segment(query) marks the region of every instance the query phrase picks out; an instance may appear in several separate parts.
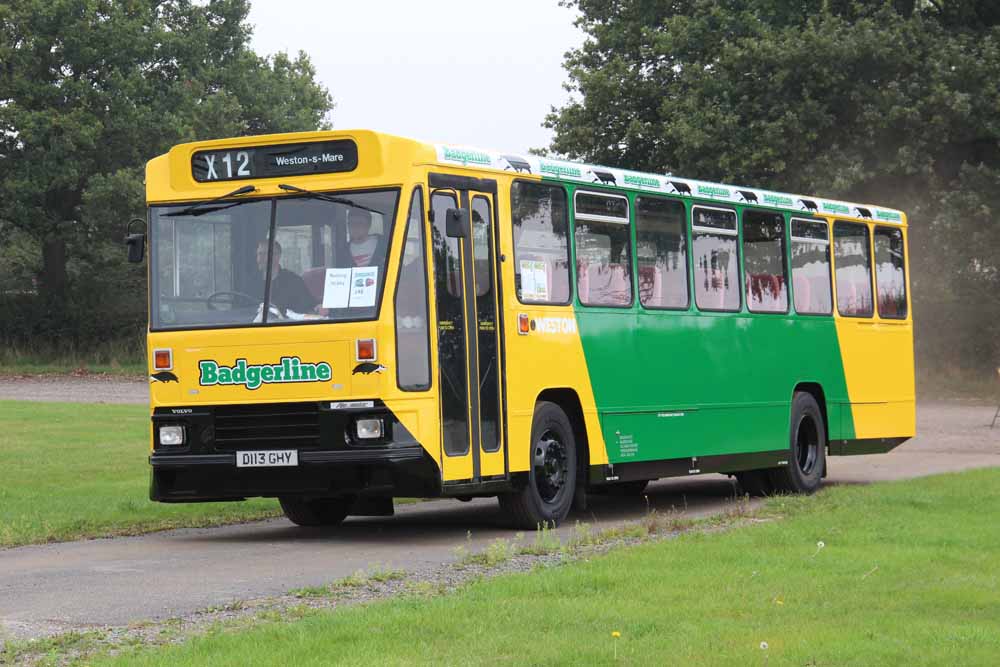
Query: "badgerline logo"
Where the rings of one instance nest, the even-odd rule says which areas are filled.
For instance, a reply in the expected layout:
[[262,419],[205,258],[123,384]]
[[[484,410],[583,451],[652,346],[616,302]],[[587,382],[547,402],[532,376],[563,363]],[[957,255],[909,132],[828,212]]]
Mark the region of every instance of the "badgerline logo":
[[246,359],[238,359],[233,367],[220,366],[215,360],[203,360],[199,362],[200,374],[199,384],[203,386],[226,385],[243,385],[250,390],[257,390],[262,384],[329,381],[332,376],[332,368],[328,362],[302,363],[298,357],[282,357],[279,364],[269,365],[248,365]]

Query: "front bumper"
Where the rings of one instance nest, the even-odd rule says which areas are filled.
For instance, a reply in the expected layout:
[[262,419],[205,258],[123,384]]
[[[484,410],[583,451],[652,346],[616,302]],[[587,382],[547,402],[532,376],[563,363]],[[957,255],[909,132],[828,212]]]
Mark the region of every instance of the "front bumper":
[[[363,446],[352,440],[347,430],[353,423],[350,412],[329,410],[322,403],[308,404],[237,405],[238,413],[233,417],[233,406],[200,406],[195,409],[162,407],[153,412],[154,452],[149,458],[151,469],[150,499],[162,502],[196,502],[240,500],[251,497],[365,495],[434,497],[440,493],[441,475],[435,462],[383,404],[375,405],[375,412],[387,422],[387,436],[376,444]],[[271,450],[297,450],[298,466],[237,468],[236,451]],[[181,424],[188,434],[184,447],[159,446],[156,435],[158,425]]]

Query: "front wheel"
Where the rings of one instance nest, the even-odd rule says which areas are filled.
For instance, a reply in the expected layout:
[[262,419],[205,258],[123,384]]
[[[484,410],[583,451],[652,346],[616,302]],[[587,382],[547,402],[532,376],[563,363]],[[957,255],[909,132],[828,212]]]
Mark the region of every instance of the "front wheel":
[[791,409],[789,458],[787,466],[770,470],[770,477],[776,491],[790,493],[813,493],[819,488],[825,471],[826,429],[821,409],[813,396],[804,392],[797,392],[793,397]]
[[531,458],[527,484],[521,490],[499,495],[500,508],[517,528],[534,529],[543,526],[555,527],[568,513],[572,505],[576,486],[576,447],[571,424],[562,409],[555,404],[543,401],[536,404],[531,433]]
[[306,499],[295,497],[279,497],[279,503],[286,517],[296,525],[309,527],[320,526],[330,526],[339,524],[348,516],[354,498],[346,497],[339,497]]

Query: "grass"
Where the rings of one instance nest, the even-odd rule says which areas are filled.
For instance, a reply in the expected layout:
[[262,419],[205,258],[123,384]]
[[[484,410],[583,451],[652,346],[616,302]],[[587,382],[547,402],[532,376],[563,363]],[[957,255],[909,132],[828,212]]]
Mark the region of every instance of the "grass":
[[125,652],[92,664],[140,665],[351,664],[523,664],[848,665],[994,665],[1000,652],[1000,561],[995,556],[1000,537],[1000,468],[879,485],[833,488],[811,498],[786,497],[769,500],[761,516],[779,520],[746,522],[727,531],[689,531],[675,538],[622,549],[571,565],[472,583],[454,594],[442,595],[413,586],[410,596],[340,610],[308,612],[295,622],[267,621],[248,631],[219,630],[176,646]]
[[12,344],[8,342],[0,344],[0,375],[58,375],[86,373],[142,377],[147,373],[143,339],[112,341],[76,349],[70,345],[25,347]]
[[136,405],[76,404],[0,401],[0,548],[35,543],[147,532],[169,528],[216,525],[280,515],[276,501],[260,499],[237,503],[216,503],[181,505],[155,504],[148,499],[149,469],[148,462],[149,422],[148,407]]

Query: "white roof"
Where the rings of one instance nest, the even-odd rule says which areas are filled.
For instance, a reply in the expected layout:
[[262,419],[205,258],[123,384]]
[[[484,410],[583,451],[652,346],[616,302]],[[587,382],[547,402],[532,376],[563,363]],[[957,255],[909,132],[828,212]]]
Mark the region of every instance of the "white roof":
[[592,185],[623,187],[634,190],[742,204],[813,214],[867,218],[882,222],[901,223],[904,218],[901,211],[885,207],[810,196],[770,191],[751,187],[708,182],[667,175],[636,172],[609,167],[544,158],[531,155],[520,155],[484,149],[436,144],[438,162],[470,167],[529,174]]

